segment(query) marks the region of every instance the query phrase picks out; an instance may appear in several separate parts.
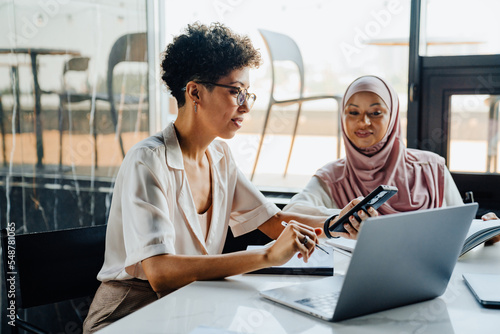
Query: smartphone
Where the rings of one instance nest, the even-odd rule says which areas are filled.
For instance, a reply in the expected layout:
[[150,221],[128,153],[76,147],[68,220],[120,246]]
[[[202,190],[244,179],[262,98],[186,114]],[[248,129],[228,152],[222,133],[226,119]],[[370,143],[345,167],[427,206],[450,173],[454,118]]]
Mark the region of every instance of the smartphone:
[[367,211],[369,207],[373,207],[376,210],[384,203],[390,198],[397,193],[398,189],[393,186],[384,185],[380,185],[362,200],[358,204],[331,226],[328,226],[332,217],[328,218],[325,222],[324,229],[326,235],[330,238],[332,237],[329,232],[348,232],[344,227],[344,223],[349,223],[349,217],[354,216],[360,223],[361,221],[357,213],[361,210],[365,211],[368,215]]

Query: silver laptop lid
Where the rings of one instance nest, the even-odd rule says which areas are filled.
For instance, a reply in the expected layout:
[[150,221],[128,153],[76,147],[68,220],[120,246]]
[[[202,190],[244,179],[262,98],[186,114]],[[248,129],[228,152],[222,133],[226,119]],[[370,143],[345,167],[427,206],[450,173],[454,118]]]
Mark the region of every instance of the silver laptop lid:
[[364,222],[350,263],[332,320],[337,321],[434,298],[444,293],[461,250],[471,223],[477,211],[478,203],[472,203],[467,205],[409,212],[370,218]]

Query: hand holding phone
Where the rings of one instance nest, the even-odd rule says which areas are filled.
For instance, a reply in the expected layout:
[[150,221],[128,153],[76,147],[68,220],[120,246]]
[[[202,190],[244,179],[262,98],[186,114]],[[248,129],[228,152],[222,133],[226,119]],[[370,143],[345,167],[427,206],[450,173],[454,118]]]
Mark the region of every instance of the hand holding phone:
[[348,233],[344,226],[345,223],[349,223],[349,217],[354,216],[360,223],[361,221],[358,215],[359,210],[364,210],[368,215],[368,208],[371,207],[376,210],[399,190],[396,187],[384,185],[380,185],[367,196],[362,200],[353,208],[347,213],[341,217],[331,226],[329,226],[330,222],[335,216],[330,217],[325,221],[324,226],[324,233],[328,238],[332,238],[331,232],[341,232]]

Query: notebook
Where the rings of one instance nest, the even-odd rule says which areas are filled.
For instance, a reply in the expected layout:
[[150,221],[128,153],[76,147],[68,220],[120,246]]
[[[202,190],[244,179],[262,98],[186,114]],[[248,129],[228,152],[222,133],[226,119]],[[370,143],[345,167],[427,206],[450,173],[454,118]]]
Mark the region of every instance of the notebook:
[[[321,246],[329,253],[327,254],[318,249],[315,250],[307,263],[306,263],[296,255],[291,258],[288,262],[280,266],[276,266],[265,268],[250,272],[247,274],[268,274],[291,275],[309,275],[330,276],[334,276],[334,266],[333,249],[325,244]],[[247,250],[257,249],[265,247],[269,247],[269,245],[262,246],[248,245]]]
[[329,321],[339,321],[388,309],[435,298],[444,293],[461,250],[472,220],[477,210],[477,202],[466,205],[409,212],[376,217],[367,219],[362,228],[347,271],[345,276],[334,276],[309,282],[260,292],[261,296],[273,301]]

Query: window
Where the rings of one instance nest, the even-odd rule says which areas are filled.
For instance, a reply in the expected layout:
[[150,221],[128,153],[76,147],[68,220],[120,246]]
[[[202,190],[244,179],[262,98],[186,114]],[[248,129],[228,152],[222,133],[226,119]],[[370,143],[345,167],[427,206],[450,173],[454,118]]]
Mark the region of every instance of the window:
[[500,172],[498,165],[499,156],[498,147],[499,136],[498,127],[498,117],[500,96],[494,95],[451,95],[450,122],[450,149],[449,154],[450,160],[449,164],[450,170],[458,172],[483,172],[496,173]]
[[[234,138],[228,141],[237,162],[244,173],[250,178],[268,104],[271,78],[270,59],[264,42],[257,29],[264,29],[288,35],[296,42],[301,52],[305,69],[305,96],[322,95],[342,95],[349,84],[359,76],[371,74],[383,77],[394,86],[400,97],[403,129],[406,129],[409,25],[410,17],[410,0],[371,0],[337,2],[324,0],[304,1],[272,1],[258,0],[250,2],[240,1],[198,1],[189,2],[167,1],[165,8],[167,36],[175,36],[190,22],[199,21],[205,23],[216,21],[225,23],[237,32],[249,35],[256,46],[261,50],[264,62],[261,68],[251,73],[251,86],[258,98],[243,127]],[[269,124],[253,181],[259,188],[276,187],[298,189],[304,186],[317,169],[343,155],[343,145],[338,145],[338,104],[330,99],[303,104],[296,137],[286,177],[284,173],[291,142],[297,106],[273,107]],[[294,65],[284,63],[278,69],[276,94],[281,98],[297,98],[298,77],[295,73]]]
[[[408,142],[414,147],[432,151],[446,158],[449,169],[462,196],[467,192],[472,191],[475,199],[480,205],[477,217],[487,212],[497,210],[500,197],[497,191],[500,180],[498,172],[498,140],[497,136],[498,122],[498,105],[496,101],[500,91],[500,60],[498,39],[493,32],[497,27],[497,22],[489,19],[498,5],[496,2],[479,0],[473,4],[463,1],[428,0],[414,2],[412,28],[414,32],[409,59],[414,58],[410,72],[409,80],[413,95],[417,98],[410,102],[408,116],[414,126],[408,129]],[[439,39],[444,43],[431,45],[430,41]],[[446,17],[446,24],[440,23]],[[416,38],[419,31],[420,39]]]
[[500,53],[500,41],[497,33],[500,29],[500,23],[498,19],[498,14],[500,10],[500,2],[493,0],[477,0],[473,2],[466,0],[427,0],[422,2],[422,10],[423,14],[421,22],[422,28],[420,46],[420,55],[424,56],[473,55],[496,54]]
[[[2,26],[7,33],[0,36],[0,86],[3,132],[0,162],[15,172],[32,173],[34,165],[39,174],[63,173],[62,175],[112,177],[121,163],[124,154],[134,143],[149,135],[148,110],[148,77],[146,25],[146,1],[124,0],[119,2],[95,1],[24,1],[4,1],[0,11]],[[113,107],[107,90],[111,78],[112,82]],[[120,40],[124,51],[112,54],[113,47],[118,50]],[[143,38],[139,48],[131,43]],[[144,57],[138,61],[140,51]]]

